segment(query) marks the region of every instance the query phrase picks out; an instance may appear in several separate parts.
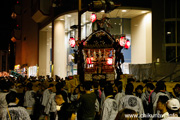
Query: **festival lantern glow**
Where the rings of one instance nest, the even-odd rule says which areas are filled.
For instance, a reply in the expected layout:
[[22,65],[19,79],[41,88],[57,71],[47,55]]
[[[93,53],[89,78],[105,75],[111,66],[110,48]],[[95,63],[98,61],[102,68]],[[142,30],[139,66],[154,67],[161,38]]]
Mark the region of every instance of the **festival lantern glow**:
[[92,64],[91,58],[87,58],[87,60],[86,58],[87,64]]
[[71,47],[75,47],[75,39],[71,37],[69,41],[69,43]]
[[92,22],[95,22],[97,17],[96,14],[92,13],[91,17],[90,17]]
[[119,42],[121,46],[124,46],[125,44],[125,37],[121,37]]
[[107,58],[107,65],[112,65],[113,61],[112,58]]

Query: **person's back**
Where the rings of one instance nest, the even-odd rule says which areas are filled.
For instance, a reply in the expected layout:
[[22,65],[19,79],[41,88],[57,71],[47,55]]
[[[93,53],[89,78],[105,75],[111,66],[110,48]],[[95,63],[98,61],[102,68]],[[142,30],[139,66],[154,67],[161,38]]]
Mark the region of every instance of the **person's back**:
[[82,114],[83,117],[90,117],[94,116],[95,110],[95,105],[96,97],[95,93],[91,93],[87,94],[87,93],[83,95],[80,97],[81,106]]
[[118,107],[116,102],[114,98],[113,97],[113,89],[111,84],[106,86],[105,87],[104,92],[105,90],[105,95],[107,96],[102,107],[102,120],[114,120],[118,112]]
[[127,94],[122,98],[120,100],[119,110],[123,110],[121,109],[126,108],[134,110],[139,114],[143,114],[144,112],[144,111],[141,99],[138,97],[133,95],[133,91],[134,87],[132,83],[128,83],[126,86],[126,90],[125,94]]
[[157,81],[155,92],[156,92],[155,96],[152,96],[154,100],[152,100],[153,108],[153,113],[155,114],[159,111],[156,111],[157,106],[157,102],[160,96],[167,96],[170,100],[170,96],[169,92],[166,91],[166,86],[164,82],[163,81],[159,81],[158,83]]
[[6,107],[8,106],[5,98],[8,93],[9,92],[0,92],[0,109],[4,108],[8,108]]
[[[8,111],[7,108],[3,108],[1,112],[1,120],[9,120],[9,117],[11,117],[11,120],[31,120],[28,113],[27,112],[25,108],[21,107],[19,107],[15,104],[10,104],[8,107]],[[9,110],[9,114],[8,112]]]
[[17,97],[17,93],[13,91],[9,93],[6,95],[6,100],[8,104],[8,107],[7,108],[3,108],[0,113],[0,119],[3,120],[9,120],[11,117],[11,120],[31,120],[28,113],[27,112],[25,108],[21,107],[20,107],[17,105],[19,101],[19,99]]
[[52,88],[55,86],[52,84],[50,84],[48,88],[44,90],[42,98],[42,105],[45,106],[47,105],[49,98],[52,92]]
[[28,90],[25,92],[24,99],[24,104],[23,104],[25,108],[26,106],[27,112],[28,110],[29,115],[33,115],[34,106],[36,101],[36,94],[34,90],[32,89],[33,85],[32,83],[28,83],[27,86]]
[[82,120],[87,120],[85,119],[93,120],[95,116],[95,107],[96,97],[95,93],[94,93],[90,91],[91,87],[91,84],[88,83],[90,82],[86,83],[85,82],[84,87],[86,91],[86,93],[81,96],[79,100],[80,100],[80,108],[79,113],[80,111],[79,115],[80,115]]
[[8,82],[7,82],[4,80],[2,80],[1,83],[1,89],[2,91],[0,93],[0,110],[3,108],[7,108],[8,106],[7,102],[6,101],[6,96],[9,92],[9,90],[10,86],[9,86]]
[[126,108],[134,110],[139,114],[143,114],[144,112],[144,111],[141,99],[139,97],[132,95],[126,95],[121,99],[120,100],[121,102],[120,103],[119,110],[123,110],[121,109]]
[[149,113],[152,114],[153,112],[152,108],[153,110],[153,105],[151,101],[152,100],[151,97],[152,92],[153,94],[154,89],[154,85],[151,83],[147,83],[145,87],[146,87],[146,89],[144,93],[142,93],[141,98],[143,104],[144,110],[145,113]]

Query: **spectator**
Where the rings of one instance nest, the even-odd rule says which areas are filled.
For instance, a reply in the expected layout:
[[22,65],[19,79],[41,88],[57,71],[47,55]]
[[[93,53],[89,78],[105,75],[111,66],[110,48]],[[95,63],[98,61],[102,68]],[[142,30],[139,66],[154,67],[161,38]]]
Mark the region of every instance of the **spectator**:
[[19,99],[17,97],[17,93],[13,91],[12,91],[6,95],[6,100],[8,104],[8,107],[7,108],[3,108],[0,114],[0,119],[3,120],[31,120],[28,113],[27,112],[25,108],[21,107],[20,107],[17,105],[19,101]]
[[162,81],[158,81],[156,85],[156,87],[155,92],[152,93],[152,97],[153,111],[154,114],[158,113],[157,109],[156,111],[157,106],[157,102],[159,98],[159,96],[167,96],[170,100],[170,96],[169,92],[166,91],[166,86],[164,82]]
[[118,112],[118,109],[117,104],[114,98],[113,97],[113,90],[112,85],[108,85],[106,86],[105,86],[104,90],[106,97],[106,98],[102,107],[102,120],[114,120]]
[[166,96],[160,96],[157,103],[157,109],[160,110],[160,114],[162,114],[162,118],[166,118],[170,115],[169,114],[166,107],[166,102],[170,99]]
[[68,104],[69,101],[68,94],[66,90],[65,91],[66,82],[64,81],[62,81],[56,84],[57,91],[56,89],[56,92],[58,94],[60,92],[64,94],[66,97],[64,99]]
[[32,89],[33,85],[32,83],[28,83],[27,86],[27,91],[25,92],[24,101],[24,106],[29,114],[32,120],[33,118],[34,120],[33,111],[34,113],[33,109],[34,111],[34,107],[36,100],[36,94],[34,90]]
[[94,120],[95,114],[95,107],[96,97],[95,93],[90,91],[91,87],[91,83],[89,82],[85,82],[84,85],[85,91],[86,93],[81,96],[79,100],[80,102],[80,108],[78,112],[78,118],[82,120]]
[[54,84],[50,84],[48,88],[43,92],[42,101],[42,105],[45,107],[46,106],[51,93],[52,93],[53,87],[54,89]]
[[141,98],[143,105],[145,114],[146,113],[151,113],[152,114],[153,113],[152,108],[153,110],[153,104],[150,103],[151,97],[151,95],[154,89],[154,85],[151,83],[147,83],[145,87],[146,88],[144,93],[142,93]]
[[68,120],[68,114],[67,109],[69,106],[69,104],[63,99],[66,99],[66,97],[63,92],[59,92],[55,97],[56,104],[60,106],[60,110],[59,108],[57,112],[58,118],[58,120]]
[[161,120],[180,120],[180,117],[178,117],[179,107],[180,109],[180,104],[178,100],[174,98],[173,98],[169,100],[168,99],[166,106],[167,106],[167,110],[170,116],[164,119]]
[[71,99],[69,100],[73,101],[77,101],[80,97],[80,86],[77,86],[74,90],[73,94],[71,94]]
[[[117,94],[115,95],[115,99],[118,107],[118,109],[120,104],[120,100],[124,95],[125,97],[125,94],[122,90],[122,86],[123,86],[121,81],[117,81],[115,85],[115,90],[116,88]],[[119,112],[119,109],[118,110]]]
[[0,81],[2,82],[0,83],[1,87],[0,90],[1,88],[0,97],[0,109],[5,108],[9,107],[8,106],[7,102],[6,101],[6,96],[9,92],[10,86],[9,82],[8,82],[4,79]]
[[[45,119],[46,117],[46,120],[47,120],[50,114],[50,120],[54,120],[56,115],[54,114],[57,112],[56,107],[57,104],[56,103],[55,99],[54,99],[56,95],[60,94],[59,93],[63,94],[63,96],[66,96],[65,98],[67,99],[67,95],[66,92],[60,90],[63,90],[61,89],[62,83],[61,84],[60,82],[56,84],[56,93],[51,93],[51,94],[48,101],[46,106],[45,107],[44,111],[46,115]],[[65,100],[64,98],[63,100]]]
[[138,116],[137,112],[133,111],[135,110],[127,109],[121,109],[123,110],[119,111],[115,119],[116,120],[138,120]]
[[105,98],[104,87],[106,83],[105,81],[101,80],[100,81],[101,93],[101,99],[100,108],[102,108]]
[[120,110],[121,110],[125,108],[128,108],[136,111],[139,115],[144,113],[144,111],[141,99],[133,95],[133,91],[134,87],[132,83],[130,83],[126,85],[125,94],[125,96],[120,99],[119,111]]
[[142,85],[138,85],[135,90],[136,96],[140,98],[141,98],[141,94],[143,93],[143,86]]
[[180,84],[176,84],[174,88],[173,89],[174,94],[174,98],[177,98],[180,102]]
[[127,84],[130,83],[134,83],[135,81],[135,79],[133,78],[128,78],[127,80]]
[[77,86],[74,90],[73,95],[72,93],[70,99],[72,103],[76,106],[78,106],[78,101],[81,95],[80,92],[80,86]]

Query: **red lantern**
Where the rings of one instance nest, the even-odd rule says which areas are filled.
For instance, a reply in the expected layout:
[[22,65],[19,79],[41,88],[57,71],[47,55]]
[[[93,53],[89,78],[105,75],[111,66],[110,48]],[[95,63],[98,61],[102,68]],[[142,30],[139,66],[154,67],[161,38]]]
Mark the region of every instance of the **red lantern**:
[[87,58],[87,60],[86,58],[87,64],[92,64],[91,58]]
[[90,17],[92,22],[95,22],[96,20],[96,14],[92,13],[91,17]]
[[112,65],[113,61],[112,58],[107,58],[107,65]]
[[124,46],[125,44],[125,37],[121,37],[119,42],[121,46]]
[[130,42],[131,41],[127,40],[124,47],[127,49],[130,47]]
[[75,47],[75,39],[71,37],[69,41],[69,43],[71,47]]

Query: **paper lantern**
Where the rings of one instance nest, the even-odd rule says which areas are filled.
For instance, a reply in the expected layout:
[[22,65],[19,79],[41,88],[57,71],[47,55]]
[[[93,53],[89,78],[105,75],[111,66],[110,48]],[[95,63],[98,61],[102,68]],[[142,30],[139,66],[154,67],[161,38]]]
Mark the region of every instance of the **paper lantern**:
[[92,22],[95,22],[96,20],[96,14],[92,13],[91,17],[90,17]]
[[87,64],[92,64],[91,58],[87,58],[87,60],[86,58]]
[[75,47],[76,43],[74,38],[70,38],[69,43],[71,47]]
[[124,47],[127,49],[130,47],[130,41],[128,40],[127,39]]
[[113,59],[111,58],[107,58],[107,65],[112,65],[113,61]]

